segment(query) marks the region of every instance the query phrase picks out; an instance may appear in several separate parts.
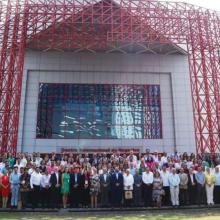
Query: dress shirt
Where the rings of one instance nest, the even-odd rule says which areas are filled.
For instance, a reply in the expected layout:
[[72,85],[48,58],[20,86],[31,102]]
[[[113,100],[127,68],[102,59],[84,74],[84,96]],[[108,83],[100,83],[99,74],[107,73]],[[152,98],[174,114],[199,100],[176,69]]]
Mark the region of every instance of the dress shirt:
[[57,184],[60,184],[59,177],[59,173],[57,172],[55,172],[56,177],[57,181]]
[[166,172],[162,171],[160,173],[162,179],[163,185],[163,187],[168,187],[169,186],[169,182],[168,178],[170,173],[167,171]]
[[179,186],[180,182],[180,179],[178,174],[176,174],[170,173],[169,177],[168,178],[170,187],[175,187]]
[[214,175],[210,173],[211,174],[206,173],[205,176],[206,184],[212,185],[215,184],[215,176]]
[[195,184],[194,181],[193,174],[189,174],[191,181],[192,185]]
[[41,164],[42,158],[41,157],[37,157],[34,162],[38,168]]
[[75,177],[75,185],[78,181],[77,175],[79,175],[75,173],[74,175]]
[[205,184],[205,174],[203,172],[199,173],[201,172],[197,172],[195,175],[195,176],[197,183],[201,184],[201,185]]
[[161,160],[163,164],[167,164],[168,162],[168,161],[167,157],[163,156],[162,156]]
[[105,183],[107,179],[107,174],[106,173],[104,174],[103,175]]
[[142,181],[146,184],[152,184],[153,182],[153,173],[152,172],[146,173],[148,172],[144,172],[142,175]]
[[216,181],[215,182],[215,186],[220,186],[220,172],[216,173],[217,172],[214,173]]
[[[123,176],[124,182],[123,181],[124,185],[124,190],[133,190],[134,179],[132,174],[126,175],[128,174],[124,174]],[[130,186],[130,188],[127,187]]]
[[116,172],[116,178],[118,181],[118,172]]
[[5,168],[5,163],[1,162],[0,165],[0,173],[3,173]]
[[26,167],[27,163],[27,159],[25,157],[21,159],[20,164],[21,167]]
[[133,168],[128,169],[130,170],[130,174],[134,176],[136,172],[136,170],[137,169]]
[[50,182],[50,175],[42,175],[41,181],[41,185],[43,188],[47,188],[46,187],[51,185]]
[[181,173],[179,174],[180,180],[180,188],[183,189],[187,189],[188,187],[188,175],[185,173]]
[[35,185],[40,186],[41,182],[42,175],[39,173],[33,172],[30,178],[30,185],[33,190],[33,185]]
[[18,173],[14,173],[14,171],[10,176],[10,184],[13,185],[19,185],[20,183],[20,178],[19,180],[20,176]]

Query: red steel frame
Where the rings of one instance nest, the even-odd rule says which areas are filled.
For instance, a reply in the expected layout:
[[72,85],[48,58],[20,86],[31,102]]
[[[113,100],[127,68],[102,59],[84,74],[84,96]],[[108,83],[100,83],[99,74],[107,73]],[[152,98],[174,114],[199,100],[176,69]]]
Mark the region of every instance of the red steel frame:
[[213,155],[220,151],[220,87],[220,17],[218,12],[213,11],[185,3],[170,2],[151,0],[57,0],[7,0],[0,1],[0,153],[9,152],[16,153],[18,135],[19,113],[21,93],[25,49],[30,48],[42,50],[52,49],[81,51],[86,50],[91,52],[98,51],[105,51],[108,47],[116,48],[123,43],[140,43],[144,44],[155,43],[186,45],[188,52],[194,119],[196,149],[198,153],[209,152]]

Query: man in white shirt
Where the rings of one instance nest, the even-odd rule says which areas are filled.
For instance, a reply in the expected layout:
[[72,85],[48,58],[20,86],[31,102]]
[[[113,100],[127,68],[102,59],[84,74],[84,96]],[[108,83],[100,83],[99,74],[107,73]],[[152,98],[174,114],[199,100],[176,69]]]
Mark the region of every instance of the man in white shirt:
[[30,184],[32,191],[32,196],[33,194],[32,201],[32,207],[35,208],[37,207],[40,200],[40,188],[42,176],[38,167],[37,167],[33,173],[31,175],[30,180]]
[[159,159],[158,156],[158,151],[154,151],[153,157],[154,161],[154,162],[158,163]]
[[35,161],[34,161],[37,167],[40,167],[42,159],[40,156],[40,153],[37,153],[37,157],[35,159]]
[[144,198],[145,206],[147,207],[152,205],[152,195],[153,179],[153,174],[150,170],[148,166],[146,169],[146,172],[143,172],[142,177],[142,179],[144,187]]
[[168,163],[167,153],[164,152],[162,157],[161,160],[163,164],[164,165]]
[[170,174],[168,178],[170,187],[170,191],[171,197],[172,206],[175,207],[179,206],[179,190],[180,178],[178,174],[177,175],[176,170],[177,169],[173,168],[171,173]]
[[20,166],[22,167],[26,167],[27,163],[27,160],[24,153],[23,155],[22,153],[21,158],[22,158],[20,162]]
[[163,165],[162,170],[160,173],[162,179],[163,185],[163,189],[165,193],[164,198],[163,196],[163,201],[164,205],[168,206],[170,203],[170,189],[169,182],[168,178],[170,173],[167,170],[166,166],[164,166]]
[[124,192],[126,193],[126,191],[131,191],[132,195],[132,198],[127,199],[125,195],[125,204],[126,206],[130,206],[131,203],[133,198],[133,190],[134,178],[132,174],[130,174],[130,170],[128,169],[127,169],[125,174],[123,176]]

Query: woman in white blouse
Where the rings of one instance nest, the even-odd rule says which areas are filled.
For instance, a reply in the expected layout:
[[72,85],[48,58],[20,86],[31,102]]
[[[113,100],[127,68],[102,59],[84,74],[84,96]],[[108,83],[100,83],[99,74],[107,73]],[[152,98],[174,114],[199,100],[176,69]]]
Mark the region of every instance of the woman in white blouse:
[[125,205],[128,206],[130,206],[132,202],[133,198],[133,188],[134,180],[133,175],[130,174],[130,170],[128,169],[127,169],[123,176],[124,190]]

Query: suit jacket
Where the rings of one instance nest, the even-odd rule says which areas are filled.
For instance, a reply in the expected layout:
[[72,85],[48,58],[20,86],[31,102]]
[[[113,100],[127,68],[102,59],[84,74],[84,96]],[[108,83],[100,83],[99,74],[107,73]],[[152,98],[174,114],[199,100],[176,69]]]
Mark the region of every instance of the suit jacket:
[[106,174],[106,182],[104,176],[104,175],[103,173],[100,177],[100,185],[101,189],[104,188],[109,188],[110,187],[111,179],[110,175],[107,173]]
[[120,173],[118,173],[118,179],[116,173],[114,173],[111,178],[111,189],[116,190],[114,189],[119,189],[123,190],[123,175]]
[[134,177],[134,186],[135,190],[136,188],[140,188],[142,184],[142,176],[140,175],[135,174]]
[[62,185],[61,184],[61,175],[62,174],[58,173],[58,181],[55,173],[53,173],[52,175],[51,173],[50,180],[51,188],[53,188],[58,184]]
[[[193,185],[192,184],[191,178],[189,173],[188,176],[188,186],[190,189]],[[193,174],[193,180],[195,184],[194,187],[197,183],[196,178],[195,179],[195,174]]]
[[71,173],[73,174],[70,174],[70,189],[81,189],[83,185],[83,179],[81,174],[79,172],[77,175],[77,182],[75,178],[75,173]]

